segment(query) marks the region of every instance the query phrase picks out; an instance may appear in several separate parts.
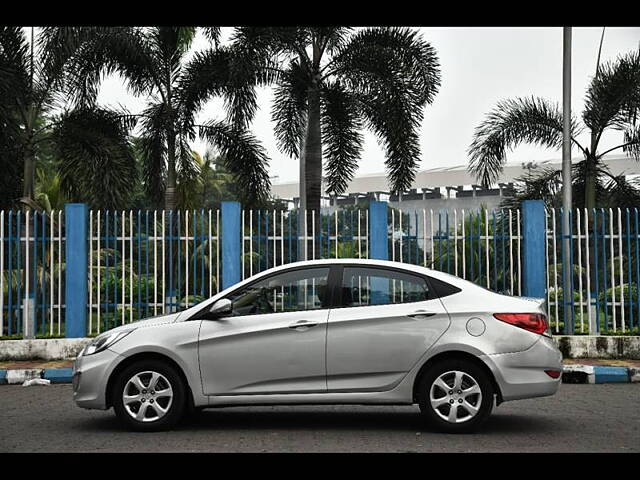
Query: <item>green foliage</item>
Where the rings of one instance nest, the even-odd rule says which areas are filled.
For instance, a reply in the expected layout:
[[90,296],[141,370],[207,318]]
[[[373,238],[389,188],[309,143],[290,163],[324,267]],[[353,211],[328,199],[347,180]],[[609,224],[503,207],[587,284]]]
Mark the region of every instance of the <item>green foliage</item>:
[[[269,83],[275,86],[272,117],[277,145],[286,155],[301,156],[300,145],[310,122],[319,122],[322,147],[318,153],[326,158],[327,188],[328,193],[342,194],[356,170],[363,144],[361,130],[366,127],[376,135],[387,156],[386,165],[392,191],[408,190],[417,169],[419,154],[418,130],[425,106],[433,101],[440,84],[440,69],[435,49],[412,28],[380,27],[364,28],[357,31],[344,27],[241,27],[233,35],[233,46],[244,60],[243,65],[254,72],[256,84]],[[313,185],[319,184],[321,178],[313,178]],[[312,109],[319,101],[319,110]]]
[[[43,27],[38,29],[33,51],[24,27],[0,27],[0,167],[3,173],[0,183],[0,204],[4,207],[16,207],[21,190],[26,197],[21,202],[31,206],[36,199],[45,209],[51,207],[51,199],[45,192],[38,192],[34,189],[36,166],[41,163],[47,164],[52,147],[62,154],[61,159],[72,163],[86,161],[77,148],[70,148],[68,143],[60,143],[60,138],[53,136],[51,130],[58,127],[58,123],[82,113],[86,116],[93,115],[94,122],[91,128],[76,130],[75,145],[91,143],[103,144],[109,132],[108,124],[100,124],[99,116],[104,119],[108,110],[89,105],[84,108],[68,110],[62,117],[53,115],[59,100],[69,94],[67,79],[69,64],[88,39],[102,29],[98,27]],[[22,179],[24,171],[33,173]],[[60,181],[65,182],[63,174]]]
[[[215,28],[204,29],[215,46],[196,53],[190,61],[186,58],[196,31],[193,27],[113,27],[100,32],[92,37],[73,60],[70,82],[80,103],[90,105],[94,102],[100,84],[105,74],[120,73],[133,93],[148,98],[147,108],[140,114],[126,117],[142,130],[136,151],[142,163],[142,174],[147,195],[155,205],[159,207],[164,190],[167,210],[192,205],[186,191],[189,184],[197,181],[199,167],[188,144],[199,135],[217,150],[239,189],[237,194],[249,204],[265,199],[269,190],[268,161],[265,152],[254,137],[246,131],[247,119],[255,110],[255,93],[253,89],[253,77],[246,77],[247,71],[237,63],[242,61],[229,48],[218,45],[219,30]],[[199,125],[195,119],[204,103],[214,97],[222,97],[226,101],[228,117],[227,121],[209,121]],[[177,204],[171,192],[180,180],[183,184],[181,195],[182,205]],[[90,170],[81,174],[87,178],[92,174]]]
[[128,136],[127,126],[121,121],[121,114],[99,108],[86,109],[81,108],[69,112],[65,112],[60,116],[54,129],[52,136],[59,159],[60,184],[64,193],[76,201],[86,202],[93,208],[111,209],[122,208],[129,203],[129,198],[137,180],[136,166]]

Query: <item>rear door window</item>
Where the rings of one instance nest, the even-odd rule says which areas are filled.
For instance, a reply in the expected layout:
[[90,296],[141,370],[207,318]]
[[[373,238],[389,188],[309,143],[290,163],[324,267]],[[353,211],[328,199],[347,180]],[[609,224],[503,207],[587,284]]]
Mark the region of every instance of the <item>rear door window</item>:
[[420,302],[433,298],[425,278],[420,276],[389,269],[360,267],[350,267],[344,267],[341,289],[342,306],[350,307]]

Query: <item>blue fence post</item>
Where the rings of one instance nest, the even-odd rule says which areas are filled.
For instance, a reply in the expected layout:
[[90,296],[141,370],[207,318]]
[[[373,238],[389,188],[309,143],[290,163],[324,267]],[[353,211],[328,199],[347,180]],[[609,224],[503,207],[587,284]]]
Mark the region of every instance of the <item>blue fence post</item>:
[[523,293],[525,297],[545,298],[546,281],[545,278],[546,262],[545,249],[546,234],[545,227],[545,215],[544,202],[541,200],[527,200],[522,203],[523,233],[523,270],[522,274],[523,288]]
[[241,281],[241,224],[241,207],[239,202],[228,202],[221,202],[221,229],[222,251],[222,289],[225,289]]
[[387,202],[377,201],[371,201],[369,207],[369,219],[370,225],[369,229],[370,235],[370,246],[369,250],[371,259],[388,260],[389,255],[388,251]]
[[65,318],[65,335],[69,338],[87,337],[87,312],[88,280],[87,273],[88,211],[87,204],[73,203],[65,205],[65,234],[66,238],[65,253],[66,262],[65,281],[65,301],[66,305]]

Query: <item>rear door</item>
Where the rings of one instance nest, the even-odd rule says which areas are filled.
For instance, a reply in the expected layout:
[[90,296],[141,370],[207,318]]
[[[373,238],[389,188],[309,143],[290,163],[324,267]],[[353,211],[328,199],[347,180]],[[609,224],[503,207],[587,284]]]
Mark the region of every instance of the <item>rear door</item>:
[[383,391],[393,388],[411,369],[422,356],[449,326],[450,319],[440,300],[430,289],[428,282],[424,277],[405,270],[353,265],[347,265],[342,268],[342,277],[336,296],[340,306],[330,311],[327,335],[327,386],[329,392],[348,391]]

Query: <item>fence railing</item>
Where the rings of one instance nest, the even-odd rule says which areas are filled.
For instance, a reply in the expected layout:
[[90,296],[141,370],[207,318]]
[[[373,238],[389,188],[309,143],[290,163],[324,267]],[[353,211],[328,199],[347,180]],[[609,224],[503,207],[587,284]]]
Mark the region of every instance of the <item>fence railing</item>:
[[[64,336],[65,300],[65,251],[63,247],[65,240],[64,218],[62,211],[43,212],[0,211],[0,336],[21,338],[23,334],[45,336]],[[34,329],[33,333],[28,331],[30,324]],[[26,322],[29,317],[32,321]]]
[[[527,210],[409,210],[389,207],[382,201],[366,210],[354,207],[316,212],[293,210],[244,210],[232,202],[233,209],[185,211],[85,211],[82,217],[71,224],[75,210],[47,212],[1,211],[0,218],[0,338],[74,336],[65,319],[83,322],[79,331],[90,336],[115,326],[149,316],[182,310],[212,296],[224,287],[278,265],[314,258],[381,258],[424,266],[459,276],[491,290],[512,295],[545,296],[554,333],[600,334],[638,334],[640,300],[637,290],[640,283],[640,236],[638,210],[599,209],[588,212],[583,209],[571,212],[571,235],[562,233],[561,209],[543,209],[540,201]],[[563,296],[563,262],[572,262],[572,295]],[[562,240],[570,235],[571,247],[566,251]],[[86,251],[86,264],[73,262]],[[77,225],[86,225],[86,232],[79,232]]]
[[189,307],[217,293],[220,277],[219,210],[181,211],[164,211],[89,211],[89,242],[88,303],[89,307],[88,332],[92,334],[144,317],[172,312]]
[[390,216],[390,260],[420,265],[455,275],[497,292],[515,295],[522,295],[521,230],[521,218],[519,210],[491,210],[486,209],[468,210],[439,210],[425,209],[409,211],[391,209]]
[[[577,209],[569,212],[570,232],[563,232],[562,219],[563,209],[549,209],[546,216],[547,300],[550,318],[556,332],[563,331],[565,323],[570,322],[576,332],[594,334],[606,333],[637,334],[640,320],[640,299],[637,292],[640,281],[640,235],[638,209]],[[571,295],[564,295],[563,288],[565,278],[562,266],[564,262],[571,262]],[[570,238],[568,250],[565,245],[565,238]]]
[[242,280],[262,271],[276,266],[301,260],[336,258],[369,258],[368,210],[356,209],[337,210],[333,212],[321,211],[317,218],[316,211],[292,210],[241,210],[241,236]]

